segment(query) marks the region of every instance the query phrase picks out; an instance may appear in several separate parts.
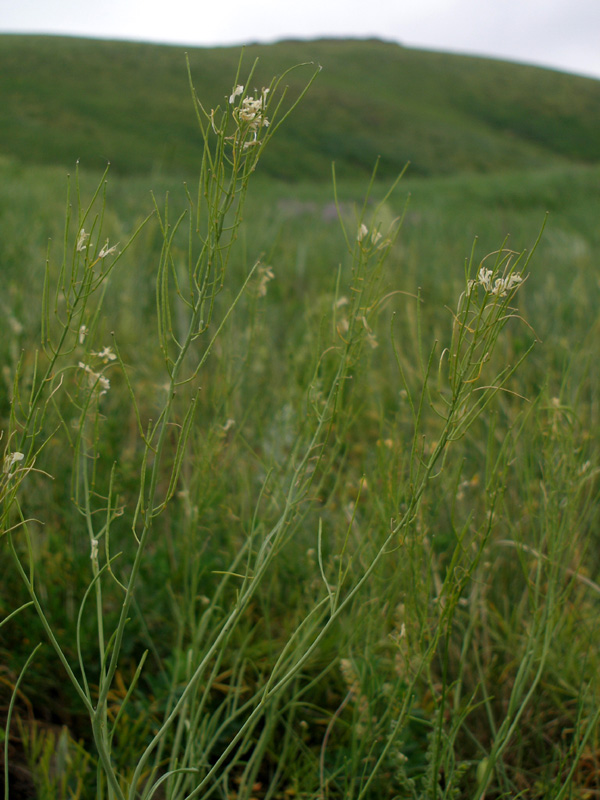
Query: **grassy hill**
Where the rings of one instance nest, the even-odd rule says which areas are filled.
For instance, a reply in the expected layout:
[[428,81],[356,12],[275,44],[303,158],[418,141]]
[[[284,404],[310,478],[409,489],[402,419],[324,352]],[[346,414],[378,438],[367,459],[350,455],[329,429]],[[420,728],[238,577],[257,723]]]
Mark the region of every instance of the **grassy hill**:
[[[245,48],[243,72],[260,59],[254,82],[259,87],[290,66],[309,61],[324,67],[309,95],[273,144],[262,169],[271,175],[286,179],[329,179],[331,160],[335,160],[341,175],[369,172],[379,154],[383,174],[394,174],[410,159],[412,175],[437,175],[600,162],[600,81],[499,61],[420,51],[375,40],[323,40],[308,42],[291,41]],[[0,36],[0,154],[31,163],[49,163],[70,167],[77,158],[86,167],[98,168],[110,160],[114,171],[126,174],[196,170],[199,138],[186,75],[185,48],[178,47],[57,37],[5,35]],[[188,50],[198,96],[210,107],[221,103],[231,90],[240,53],[237,47]],[[290,92],[298,91],[310,74],[309,66],[289,76]]]

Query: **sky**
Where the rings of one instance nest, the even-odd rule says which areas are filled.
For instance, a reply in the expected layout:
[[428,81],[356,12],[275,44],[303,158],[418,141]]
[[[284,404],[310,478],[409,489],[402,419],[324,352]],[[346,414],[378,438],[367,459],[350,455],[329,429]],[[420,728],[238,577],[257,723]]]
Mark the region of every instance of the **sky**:
[[20,0],[16,2],[0,1],[0,32],[55,34],[199,46],[232,45],[254,42],[271,42],[286,38],[311,39],[321,37],[377,37],[410,47],[486,56],[547,67],[600,79],[600,0]]

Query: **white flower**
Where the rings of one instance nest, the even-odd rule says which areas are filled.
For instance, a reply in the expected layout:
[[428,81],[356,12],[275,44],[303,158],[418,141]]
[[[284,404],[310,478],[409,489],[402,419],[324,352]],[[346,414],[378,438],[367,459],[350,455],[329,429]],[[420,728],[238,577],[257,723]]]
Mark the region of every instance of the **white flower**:
[[113,254],[116,250],[118,246],[118,243],[110,248],[108,246],[108,238],[105,244],[98,255],[98,259],[103,259],[109,255]]
[[470,294],[473,288],[478,285],[482,286],[486,292],[498,297],[503,297],[524,281],[521,274],[514,272],[503,278],[496,278],[492,283],[493,274],[493,270],[481,267],[477,275],[477,279],[468,281],[467,288],[467,293]]
[[[357,240],[360,244],[369,234],[369,229],[363,222],[359,228],[357,235]],[[382,233],[377,230],[373,230],[370,235],[371,243],[376,247],[382,238]],[[388,241],[387,239],[385,243],[384,241],[380,247],[380,248],[384,246]]]
[[86,337],[89,331],[89,330],[85,324],[82,324],[79,329],[78,336],[79,344],[83,344]]
[[117,356],[113,353],[111,347],[104,347],[101,351],[97,352],[92,352],[91,355],[95,356],[104,360],[105,363],[116,360]]
[[14,464],[23,461],[25,457],[23,453],[16,451],[4,457],[3,473],[7,474],[10,473],[12,468]]
[[86,249],[87,243],[88,238],[89,240],[89,234],[82,228],[79,234],[76,246],[76,251],[81,252]]
[[101,388],[100,395],[106,394],[110,387],[110,381],[102,374],[96,372],[83,362],[78,363],[79,368],[84,370],[88,375],[88,385],[93,388],[98,384]]
[[[255,141],[260,128],[269,125],[269,120],[265,117],[265,112],[267,101],[267,95],[270,90],[269,88],[263,88],[260,97],[247,96],[242,101],[241,105],[232,112],[238,117],[238,125],[240,122],[248,124],[249,129],[254,133]],[[242,91],[244,87],[236,87]],[[229,102],[232,102],[231,96]]]
[[523,280],[522,276],[517,273],[513,273],[504,278],[500,278],[495,281],[492,293],[501,297],[506,296],[514,287],[519,285]]
[[232,104],[234,103],[236,98],[243,93],[244,89],[245,88],[241,85],[237,85],[233,92],[230,96],[229,99],[229,103]]
[[91,551],[90,556],[91,560],[97,564],[98,560],[98,540],[95,538],[91,538]]
[[493,288],[491,280],[493,274],[493,270],[481,267],[478,274],[478,283],[484,288],[486,292],[492,292]]

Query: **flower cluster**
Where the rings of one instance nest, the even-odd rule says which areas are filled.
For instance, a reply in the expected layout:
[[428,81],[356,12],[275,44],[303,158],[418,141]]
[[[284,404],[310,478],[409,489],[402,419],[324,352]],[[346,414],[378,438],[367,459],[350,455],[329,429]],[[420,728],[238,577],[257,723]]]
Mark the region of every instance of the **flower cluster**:
[[104,347],[101,351],[93,352],[90,354],[96,357],[102,359],[105,364],[110,361],[114,361],[117,357],[110,347]]
[[[241,103],[233,112],[240,126],[244,124],[248,125],[249,130],[253,132],[255,141],[260,129],[269,125],[269,120],[266,118],[265,113],[269,88],[263,88],[260,97],[247,96],[243,98]],[[244,87],[239,84],[229,98],[229,103],[233,104],[238,96],[243,94]]]
[[103,259],[110,255],[111,255],[115,252],[117,248],[119,243],[109,248],[109,240],[107,239],[105,244],[102,248],[98,255],[98,259]]
[[361,223],[358,229],[356,239],[362,250],[371,252],[376,250],[380,251],[390,246],[394,239],[396,231],[395,228],[397,220],[393,220],[389,226],[386,236],[379,230],[379,226],[369,229],[366,224]]
[[[88,374],[88,384],[92,389],[99,388],[99,395],[106,394],[110,388],[110,381],[102,372],[102,367],[98,370],[94,369],[83,361],[78,361],[78,367]],[[99,360],[105,365],[116,360],[117,356],[110,347],[105,346],[100,351],[90,351],[89,356]],[[79,343],[82,344],[90,330],[85,325],[81,325],[78,334]]]
[[88,365],[83,362],[79,362],[77,366],[88,374],[88,385],[93,388],[97,386],[101,388],[99,395],[106,394],[110,387],[110,381],[101,373],[96,372]]
[[[369,235],[369,230],[366,225],[362,222],[358,231],[357,240],[360,244]],[[377,245],[381,238],[382,238],[382,234],[378,231],[374,230],[371,234],[371,240],[372,244]]]
[[469,294],[475,286],[482,286],[487,293],[499,297],[503,297],[523,282],[523,278],[521,274],[513,272],[504,277],[497,278],[493,281],[493,270],[483,267],[481,267],[475,280],[469,280],[468,285]]
[[[86,251],[89,245],[89,236],[91,235],[82,228],[79,233],[75,251],[80,252]],[[110,248],[108,238],[98,254],[98,259],[103,259],[110,255],[114,254],[118,246],[118,243]]]

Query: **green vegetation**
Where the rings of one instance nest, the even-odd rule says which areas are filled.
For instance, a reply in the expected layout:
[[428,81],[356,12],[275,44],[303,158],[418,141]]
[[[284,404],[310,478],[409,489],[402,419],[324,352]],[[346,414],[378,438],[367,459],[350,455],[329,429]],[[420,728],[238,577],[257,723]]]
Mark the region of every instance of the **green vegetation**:
[[[228,49],[190,54],[192,80],[209,116],[190,102],[180,49],[5,36],[24,64],[45,63],[50,81],[49,51],[73,64],[49,95],[61,112],[44,111],[44,85],[30,105],[48,130],[47,149],[32,132],[30,154],[9,149],[0,163],[1,256],[0,375],[0,728],[5,789],[10,797],[277,800],[589,799],[600,791],[599,541],[600,410],[599,333],[600,166],[595,155],[563,132],[542,140],[525,119],[503,156],[502,109],[482,100],[489,76],[520,75],[511,100],[522,112],[546,80],[575,140],[589,122],[578,105],[598,84],[525,68],[465,59],[413,52],[375,42],[298,43],[263,48],[255,77],[236,77],[236,60]],[[318,140],[328,126],[359,131],[366,97],[397,115],[392,79],[373,92],[373,51],[420,64],[421,91],[405,91],[407,121],[396,134],[421,131],[424,159],[397,182],[361,178],[386,126],[363,128],[365,162],[341,153],[341,174],[331,185],[328,150],[300,137],[305,124]],[[93,171],[100,159],[92,149],[68,180],[61,164],[76,152],[49,125],[63,130],[87,74],[86,119],[118,150],[109,175]],[[330,63],[300,99],[315,68],[301,67],[260,93],[294,59]],[[458,146],[462,139],[495,142],[488,163]],[[194,164],[183,182],[188,156],[163,156],[169,130]],[[422,134],[437,113],[458,127],[436,125],[439,149]],[[258,105],[230,93],[238,83],[260,88]],[[41,76],[23,69],[21,100]],[[144,113],[164,121],[146,139]],[[451,63],[464,76],[450,99]],[[402,160],[382,152],[382,176]],[[119,76],[122,93],[110,111],[110,88]]]
[[[418,51],[379,41],[287,42],[246,48],[247,64],[260,58],[253,84],[260,90],[285,64],[313,62],[324,68],[305,105],[266,154],[260,170],[278,179],[328,181],[331,161],[335,159],[340,176],[368,178],[377,157],[381,156],[380,175],[391,179],[410,161],[412,175],[434,175],[536,168],[600,162],[600,82],[546,70],[489,60]],[[76,158],[88,168],[102,169],[109,160],[117,173],[196,171],[200,138],[190,113],[183,48],[78,39],[5,35],[0,38],[0,139],[4,153],[28,163],[54,163],[70,169]],[[239,57],[239,48],[190,49],[189,56],[198,95],[208,109],[224,104]],[[303,83],[302,72],[288,76],[293,95]]]

